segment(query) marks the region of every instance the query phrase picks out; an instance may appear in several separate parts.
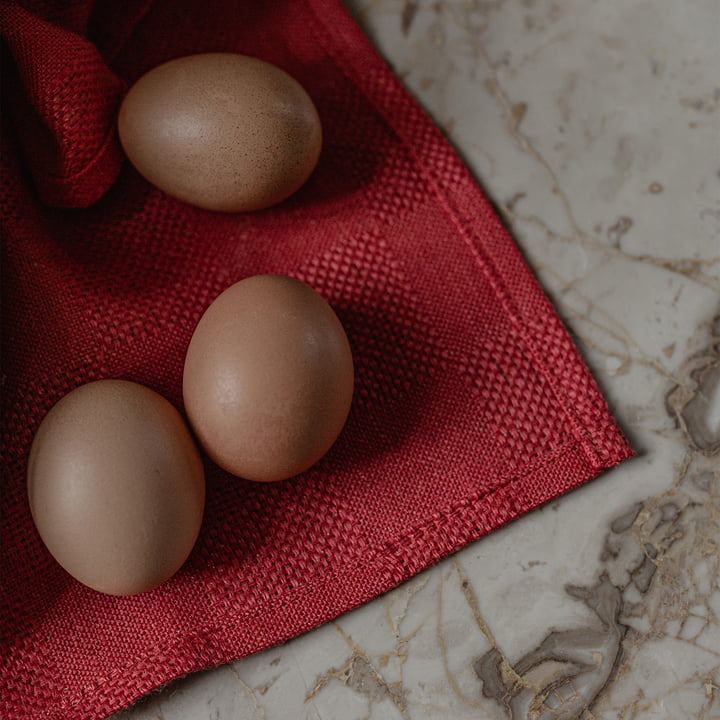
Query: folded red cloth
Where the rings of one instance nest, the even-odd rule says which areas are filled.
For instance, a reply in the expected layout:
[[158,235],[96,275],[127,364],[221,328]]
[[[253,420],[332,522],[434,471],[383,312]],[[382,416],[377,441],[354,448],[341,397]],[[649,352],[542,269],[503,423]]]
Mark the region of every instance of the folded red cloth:
[[[259,3],[140,0],[120,4],[54,1],[4,4],[2,330],[3,344],[2,634],[1,717],[83,719],[104,717],[171,678],[248,654],[289,638],[376,596],[467,543],[620,462],[631,453],[563,326],[485,198],[440,133],[391,73],[336,0],[290,0]],[[348,331],[356,360],[356,391],[351,416],[336,446],[315,468],[295,479],[270,486],[232,478],[207,461],[207,509],[198,545],[181,571],[160,588],[140,596],[122,598],[100,595],[75,581],[50,558],[32,524],[25,492],[25,465],[33,433],[51,405],[77,385],[101,378],[127,378],[154,388],[181,409],[182,358],[203,309],[226,287],[247,275],[268,272],[289,274],[310,283],[333,305]],[[150,186],[122,158],[114,131],[114,115],[125,88],[147,70],[178,55],[226,50],[254,55],[280,66],[301,82],[317,105],[324,127],[323,157],[310,180],[297,194],[276,207],[250,214],[215,214],[182,204]]]

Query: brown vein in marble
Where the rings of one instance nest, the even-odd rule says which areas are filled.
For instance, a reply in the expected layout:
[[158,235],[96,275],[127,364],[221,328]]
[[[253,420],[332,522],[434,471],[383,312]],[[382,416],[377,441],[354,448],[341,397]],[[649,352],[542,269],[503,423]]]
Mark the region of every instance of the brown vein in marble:
[[[397,641],[401,640],[400,629],[400,624],[405,617],[407,613],[409,605],[413,598],[425,588],[429,582],[429,578],[425,578],[420,581],[408,587],[406,596],[399,613],[393,617],[390,613],[391,605],[389,596],[385,595],[382,598],[384,605],[386,618]],[[408,637],[402,639],[405,643],[415,635],[423,625],[419,625]]]
[[369,657],[335,621],[334,627],[348,645],[352,652],[342,667],[331,668],[317,677],[315,685],[305,696],[305,702],[311,699],[332,680],[336,680],[349,687],[367,698],[369,711],[373,702],[380,702],[387,699],[395,706],[404,720],[410,720],[408,713],[405,692],[401,682],[391,683],[375,668]]
[[687,359],[679,369],[677,374],[679,378],[666,395],[666,410],[683,432],[692,448],[705,454],[714,455],[720,452],[720,425],[716,420],[713,428],[713,413],[720,401],[720,314],[710,326],[711,339],[707,346]]
[[[620,218],[616,223],[615,241],[611,247],[593,240],[580,226],[574,214],[570,200],[563,188],[557,173],[520,127],[528,109],[526,102],[513,102],[504,88],[498,73],[499,63],[492,60],[482,39],[482,32],[487,29],[487,25],[477,31],[469,45],[472,53],[482,59],[490,76],[485,82],[485,87],[489,94],[497,100],[505,113],[509,135],[518,143],[522,151],[531,156],[544,170],[552,182],[553,190],[560,200],[566,219],[572,230],[570,237],[554,231],[536,215],[519,215],[508,205],[498,204],[509,222],[515,225],[520,221],[539,225],[551,238],[574,243],[580,243],[583,247],[595,249],[614,257],[620,257],[628,261],[652,265],[682,276],[701,285],[720,292],[720,278],[704,272],[720,263],[720,258],[704,259],[685,258],[671,259],[658,258],[650,255],[637,255],[621,250],[618,239],[632,226],[632,218]],[[458,27],[469,28],[475,26],[469,20],[470,14],[483,14],[503,4],[499,3],[467,3],[459,7],[440,2],[433,6],[436,13],[441,15],[445,9]],[[659,184],[653,183],[651,192],[658,192]]]
[[[637,697],[631,704],[616,705],[606,701],[618,680],[631,671],[637,652],[648,642],[671,638],[719,659],[720,654],[700,642],[700,638],[709,626],[718,627],[717,617],[709,604],[709,597],[718,590],[719,565],[718,542],[720,535],[720,473],[714,472],[715,484],[700,502],[696,492],[686,487],[699,470],[696,460],[688,456],[672,489],[631,507],[612,522],[603,553],[605,571],[596,586],[590,588],[568,587],[567,592],[588,605],[602,622],[603,630],[597,631],[590,627],[550,632],[537,648],[528,652],[513,664],[514,672],[521,677],[521,683],[509,683],[502,671],[498,650],[495,646],[473,664],[483,687],[483,694],[501,704],[510,719],[538,718],[545,713],[556,720],[582,717],[587,720],[603,717],[603,712],[610,711],[628,720],[679,691],[696,685],[709,694],[703,710],[705,717],[712,707],[720,663],[698,672],[665,689],[660,697]],[[680,637],[691,614],[689,607],[705,606],[704,625],[690,638]],[[700,588],[691,570],[702,561],[710,561],[708,572],[713,581],[708,589]],[[646,631],[633,629],[632,620],[648,614],[650,629]],[[626,599],[631,587],[645,598],[638,608]],[[681,620],[677,631],[670,633],[668,625],[675,620]]]
[[[394,637],[395,646],[393,651],[375,656],[367,653],[361,649],[337,621],[331,623],[337,632],[348,646],[351,652],[341,667],[335,667],[321,674],[317,677],[313,688],[306,693],[305,702],[313,698],[332,681],[338,681],[366,697],[369,705],[387,699],[396,707],[402,718],[409,719],[404,680],[404,667],[408,657],[408,644],[423,627],[424,621],[420,623],[410,632],[406,634],[401,633],[400,626],[414,597],[426,587],[429,577],[407,587],[404,601],[396,614],[391,614],[390,596],[384,596],[385,615]],[[390,683],[373,663],[374,659],[381,668],[387,666],[391,659],[395,659],[399,680]],[[396,592],[391,599],[398,597]]]
[[479,629],[493,647],[499,654],[501,658],[501,671],[505,679],[514,684],[523,682],[521,678],[514,670],[505,655],[499,647],[489,627],[482,617],[480,611],[478,600],[468,575],[465,569],[460,562],[457,557],[453,557],[452,563],[460,582],[460,589]]
[[[271,677],[256,688],[258,693],[262,696],[265,696],[275,683],[282,676],[283,672],[282,671]],[[307,691],[307,684],[306,682],[300,666],[293,653],[293,660],[294,660],[300,676],[303,682]],[[279,655],[269,662],[269,667],[275,667],[280,663],[282,659]]]
[[559,720],[579,717],[606,686],[621,656],[621,643],[627,629],[618,622],[621,605],[620,591],[603,575],[596,586],[589,588],[567,586],[567,593],[581,600],[596,613],[601,622],[601,629],[586,627],[570,630],[552,630],[538,647],[522,656],[514,665],[514,671],[520,679],[519,683],[509,684],[503,674],[496,647],[474,662],[475,672],[483,683],[483,694],[502,704],[511,719],[538,718],[545,713]]
[[260,703],[258,698],[254,691],[248,684],[244,682],[237,670],[232,663],[225,666],[228,670],[236,679],[243,693],[252,700],[258,720],[265,720],[265,713],[263,708]]
[[[708,720],[713,709],[720,709],[720,657],[720,621],[711,599],[720,596],[720,469],[717,462],[720,449],[698,448],[693,441],[697,429],[681,425],[687,449],[670,490],[628,507],[610,523],[600,558],[601,570],[597,584],[590,587],[567,586],[566,592],[590,607],[601,624],[601,630],[591,627],[550,631],[543,641],[511,665],[520,681],[510,680],[502,665],[507,662],[488,633],[492,648],[473,663],[484,696],[495,701],[510,720],[549,718],[556,720],[599,720],[611,712],[614,717],[631,720],[658,707],[666,707],[681,693],[686,708],[688,693],[694,691],[698,719]],[[614,693],[627,675],[631,674],[639,654],[649,643],[675,642],[693,648],[693,662],[701,667],[649,698],[641,687],[632,701],[613,702]],[[697,358],[718,358],[716,323],[710,323],[711,333],[706,350],[688,359],[684,374],[695,372]],[[702,384],[682,386],[690,391],[669,402],[669,411],[679,412],[701,393]],[[703,405],[706,416],[693,416],[692,422],[710,428],[710,416],[717,408]],[[690,621],[694,619],[696,627],[688,631]]]
[[699,112],[707,114],[713,113],[720,105],[720,87],[715,87],[704,95],[693,97],[684,97],[680,99],[680,104]]
[[[568,282],[558,273],[548,266],[538,265],[536,269],[555,279],[563,285],[562,296],[572,295],[584,304],[583,310],[574,309],[567,301],[563,306],[563,312],[577,321],[573,326],[574,334],[588,347],[607,357],[616,359],[619,365],[611,371],[615,376],[627,373],[633,364],[648,368],[659,374],[663,378],[679,385],[684,385],[685,381],[653,358],[642,351],[639,345],[625,327],[610,313],[594,302],[576,286],[587,274]],[[602,341],[596,338],[604,338],[619,344],[621,349],[613,349],[603,345]],[[583,324],[594,328],[592,336],[581,329]],[[605,322],[601,323],[593,319],[593,315],[601,315]]]
[[[510,204],[497,203],[507,220],[515,227],[519,221],[539,225],[549,238],[581,245],[585,248],[593,249],[611,257],[619,257],[630,262],[652,265],[682,276],[693,282],[720,292],[720,278],[705,271],[720,264],[720,258],[702,259],[686,258],[666,259],[644,254],[637,255],[624,251],[619,245],[619,239],[632,225],[632,218],[619,218],[616,224],[620,223],[613,236],[617,242],[610,246],[593,240],[589,234],[581,228],[574,214],[570,200],[563,188],[557,173],[520,127],[528,109],[526,102],[513,102],[504,88],[498,73],[499,63],[492,60],[482,38],[482,32],[487,29],[488,24],[478,30],[468,45],[473,56],[482,59],[490,76],[485,82],[485,87],[489,94],[497,100],[505,113],[509,135],[518,143],[521,150],[533,158],[544,170],[552,182],[553,191],[559,198],[567,221],[572,231],[571,237],[557,232],[535,215],[519,215]],[[457,6],[443,2],[434,3],[433,9],[438,16],[446,13],[461,28],[476,27],[469,19],[474,14],[487,15],[489,10],[496,10],[503,4],[503,0],[496,3],[480,3],[476,1]],[[652,187],[661,187],[655,182]]]
[[[583,238],[584,234],[577,222],[568,197],[562,189],[558,176],[550,164],[537,149],[527,135],[521,131],[520,124],[526,113],[528,106],[524,103],[515,103],[511,101],[500,80],[498,72],[498,64],[492,60],[482,39],[481,30],[474,38],[473,46],[478,52],[488,69],[490,76],[485,82],[485,87],[489,94],[498,100],[508,119],[508,129],[510,134],[516,141],[522,150],[531,156],[538,164],[542,166],[552,181],[562,205],[567,219],[574,233],[579,237]],[[473,27],[467,17],[463,17],[461,27]],[[466,5],[463,12],[466,16],[473,9],[477,10],[477,5],[473,4],[469,9]],[[436,8],[441,8],[445,3],[437,3]]]
[[405,0],[401,15],[401,27],[403,35],[407,35],[418,9],[418,2],[411,0]]
[[[467,696],[460,687],[449,665],[447,644],[445,641],[442,630],[442,616],[443,580],[441,576],[437,597],[436,630],[436,637],[439,649],[440,649],[444,672],[447,679],[458,698],[467,705],[482,710],[490,720],[498,720],[497,716],[492,710],[482,703]],[[479,615],[476,619],[482,629],[488,627]]]
[[[487,66],[491,76],[485,82],[486,90],[499,101],[510,121],[509,126],[510,133],[524,151],[531,155],[537,162],[543,166],[555,184],[559,188],[558,179],[553,169],[534,146],[530,140],[519,128],[527,110],[527,104],[522,102],[512,103],[499,80],[498,69],[502,64],[492,60],[481,37],[482,32],[488,29],[487,20],[484,27],[477,28],[469,19],[473,14],[486,15],[489,9],[498,9],[504,2],[500,2],[491,4],[474,2],[458,6],[450,3],[439,2],[434,5],[435,13],[442,14],[445,10],[459,28],[475,28],[477,33],[469,44],[473,56],[479,56]],[[563,192],[561,198],[567,215],[574,229],[579,230],[570,204]]]
[[402,635],[400,631],[400,625],[406,616],[410,601],[428,585],[429,577],[409,587],[402,606],[399,613],[394,616],[390,614],[390,607],[389,596],[383,596],[383,600],[386,618],[391,629],[395,640],[395,647],[393,653],[385,653],[378,656],[378,660],[381,667],[387,666],[393,657],[396,661],[396,668],[400,676],[399,687],[404,687],[404,667],[408,657],[408,643],[423,629],[424,621],[420,623],[408,635]]
[[608,229],[610,245],[593,239],[584,231],[574,227],[575,235],[569,236],[555,231],[543,220],[535,214],[528,215],[519,213],[514,209],[518,201],[506,203],[495,201],[507,223],[518,231],[520,222],[536,226],[544,232],[547,239],[575,245],[601,253],[605,259],[620,259],[630,262],[654,266],[683,277],[697,284],[720,293],[720,277],[710,274],[709,270],[717,266],[720,268],[720,258],[699,259],[689,258],[666,259],[648,255],[635,255],[620,248],[620,239],[632,226],[632,218],[618,218],[613,226]]

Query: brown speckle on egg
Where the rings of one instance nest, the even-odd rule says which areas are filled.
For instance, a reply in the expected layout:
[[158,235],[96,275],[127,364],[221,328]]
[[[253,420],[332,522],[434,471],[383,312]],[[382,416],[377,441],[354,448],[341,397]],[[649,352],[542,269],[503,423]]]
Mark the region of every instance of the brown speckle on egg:
[[131,87],[121,106],[118,119],[119,138],[130,161],[145,178],[168,194],[186,202],[206,209],[231,212],[257,210],[280,202],[298,189],[309,177],[318,161],[322,142],[320,119],[311,98],[297,81],[278,67],[252,57],[229,53],[208,53],[175,59],[150,70]]

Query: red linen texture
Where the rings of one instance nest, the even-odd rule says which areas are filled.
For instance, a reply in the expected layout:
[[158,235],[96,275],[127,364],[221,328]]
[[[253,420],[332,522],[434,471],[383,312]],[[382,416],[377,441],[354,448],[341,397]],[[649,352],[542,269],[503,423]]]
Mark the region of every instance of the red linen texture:
[[[277,645],[378,595],[483,535],[612,467],[632,453],[563,325],[489,203],[452,149],[336,0],[249,2],[178,0],[48,1],[3,4],[2,342],[3,477],[2,481],[0,718],[77,720],[103,718],[172,678]],[[33,525],[26,495],[26,462],[33,434],[51,405],[82,383],[104,378],[130,379],[155,389],[182,411],[181,382],[185,349],[200,315],[220,292],[245,276],[268,272],[288,274],[309,283],[331,303],[348,332],[356,367],[355,399],[347,425],[330,453],[306,474],[278,484],[254,484],[228,475],[206,459],[207,507],[197,546],[179,573],[151,593],[130,597],[108,597],[86,588],[61,569],[45,549]],[[171,58],[210,51],[240,52],[283,67],[307,89],[323,119],[324,145],[319,165],[304,188],[276,207],[248,214],[213,213],[185,205],[147,184],[123,157],[115,132],[116,111],[126,89],[144,72]]]

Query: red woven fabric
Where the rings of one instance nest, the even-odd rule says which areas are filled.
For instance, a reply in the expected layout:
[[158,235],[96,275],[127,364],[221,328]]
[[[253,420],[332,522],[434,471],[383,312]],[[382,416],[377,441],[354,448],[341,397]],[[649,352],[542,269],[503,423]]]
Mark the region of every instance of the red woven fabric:
[[[493,211],[451,148],[366,41],[336,0],[301,0],[245,3],[166,0],[105,3],[49,1],[3,6],[3,312],[2,665],[0,672],[0,717],[83,719],[104,717],[173,677],[254,652],[307,630],[381,593],[478,537],[620,462],[631,453],[570,338]],[[181,408],[181,375],[185,348],[204,309],[227,285],[261,271],[290,274],[311,284],[333,305],[348,331],[356,360],[357,389],[348,425],[330,454],[302,477],[271,486],[231,478],[207,461],[207,509],[198,545],[180,573],[159,588],[141,596],[118,598],[95,593],[70,578],[46,552],[32,524],[25,492],[25,466],[32,435],[49,407],[75,386],[99,378],[124,378],[146,384]],[[177,202],[150,186],[122,158],[112,124],[124,89],[147,70],[173,57],[204,51],[232,51],[255,55],[283,67],[303,84],[320,109],[325,139],[321,162],[307,185],[280,206],[246,215],[213,214]]]

